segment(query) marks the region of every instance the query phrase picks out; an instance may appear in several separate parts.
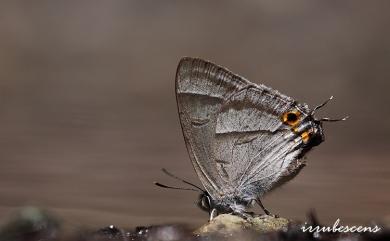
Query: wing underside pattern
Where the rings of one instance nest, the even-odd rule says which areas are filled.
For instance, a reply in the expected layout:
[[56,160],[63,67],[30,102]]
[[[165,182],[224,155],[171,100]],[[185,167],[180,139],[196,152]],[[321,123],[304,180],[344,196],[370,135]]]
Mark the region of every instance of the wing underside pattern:
[[274,90],[262,85],[256,85],[224,68],[200,59],[184,58],[179,64],[176,77],[176,95],[180,119],[187,148],[194,167],[202,183],[211,196],[217,200],[227,193],[245,189],[253,193],[263,193],[269,189],[271,184],[278,178],[280,167],[287,165],[295,158],[297,142],[284,138],[290,131],[280,120],[280,116],[295,105],[294,100]]

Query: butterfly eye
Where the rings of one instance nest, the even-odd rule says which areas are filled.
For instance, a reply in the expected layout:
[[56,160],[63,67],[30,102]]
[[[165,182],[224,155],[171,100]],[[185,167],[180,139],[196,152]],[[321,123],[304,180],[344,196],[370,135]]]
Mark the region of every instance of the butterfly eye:
[[300,112],[299,112],[295,110],[294,111],[290,111],[283,114],[282,119],[283,122],[291,126],[295,126],[299,121]]

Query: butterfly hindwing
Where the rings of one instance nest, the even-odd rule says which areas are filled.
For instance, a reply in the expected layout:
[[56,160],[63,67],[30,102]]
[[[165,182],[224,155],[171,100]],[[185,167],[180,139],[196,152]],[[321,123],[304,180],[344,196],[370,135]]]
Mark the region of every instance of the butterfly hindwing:
[[289,127],[285,126],[280,120],[280,116],[285,112],[292,108],[294,102],[287,97],[270,93],[268,88],[261,86],[250,86],[239,91],[226,101],[218,115],[217,126],[215,132],[215,154],[218,159],[225,160],[224,168],[230,177],[229,182],[233,184],[235,188],[245,190],[249,186],[244,186],[252,183],[257,182],[257,193],[261,194],[268,190],[278,177],[278,170],[284,170],[278,167],[290,162],[282,163],[288,152],[298,144],[296,142],[283,138],[291,132]]

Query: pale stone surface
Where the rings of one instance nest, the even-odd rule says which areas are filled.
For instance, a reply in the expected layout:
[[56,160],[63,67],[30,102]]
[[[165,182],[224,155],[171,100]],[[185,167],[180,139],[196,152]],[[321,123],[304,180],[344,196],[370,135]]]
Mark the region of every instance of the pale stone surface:
[[229,236],[232,234],[246,230],[262,233],[279,230],[286,228],[290,221],[284,218],[269,216],[266,215],[252,218],[244,219],[235,215],[227,214],[221,214],[212,220],[195,231],[194,233],[201,236],[214,234],[218,235]]

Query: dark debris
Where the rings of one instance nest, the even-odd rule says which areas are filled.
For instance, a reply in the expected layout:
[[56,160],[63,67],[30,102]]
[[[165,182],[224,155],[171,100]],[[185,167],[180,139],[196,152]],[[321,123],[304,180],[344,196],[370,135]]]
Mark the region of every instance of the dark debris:
[[[390,230],[383,228],[380,232],[374,233],[318,233],[302,232],[301,227],[302,224],[296,223],[291,223],[287,229],[265,233],[259,233],[249,229],[243,229],[242,231],[223,236],[216,234],[209,234],[205,236],[194,235],[192,230],[184,225],[175,224],[144,227],[138,227],[132,230],[127,230],[116,227],[112,225],[93,231],[83,231],[82,233],[71,235],[67,234],[65,239],[60,231],[60,222],[51,215],[44,211],[34,208],[25,208],[12,217],[11,220],[0,228],[0,241],[217,241],[221,240],[260,241],[390,241]],[[314,225],[320,225],[314,214],[310,214],[308,223]]]

